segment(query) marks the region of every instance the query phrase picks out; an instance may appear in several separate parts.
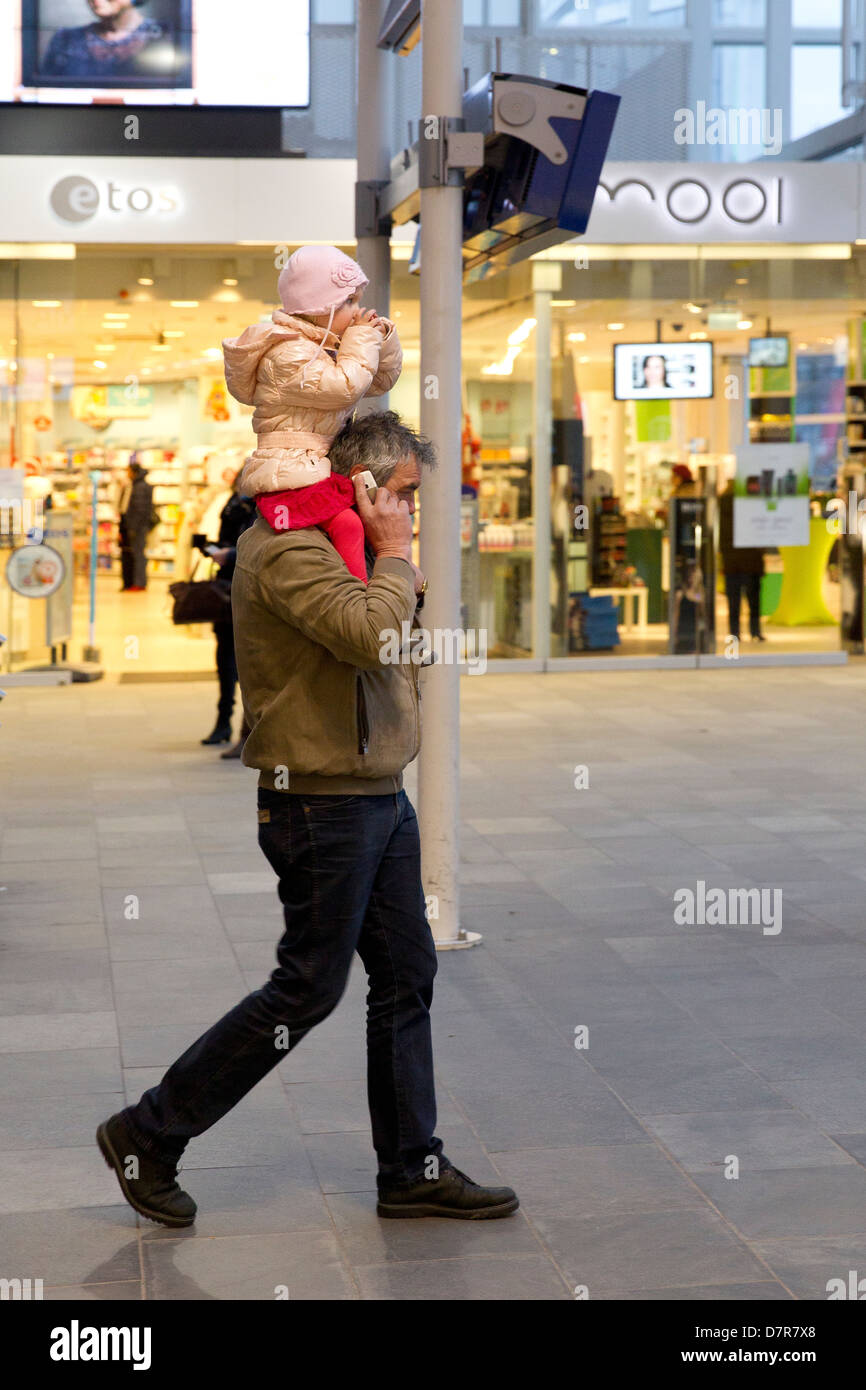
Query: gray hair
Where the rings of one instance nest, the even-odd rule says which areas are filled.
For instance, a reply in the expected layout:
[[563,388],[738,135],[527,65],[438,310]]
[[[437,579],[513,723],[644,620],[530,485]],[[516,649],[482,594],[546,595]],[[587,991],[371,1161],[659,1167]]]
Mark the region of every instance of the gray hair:
[[385,486],[399,463],[408,457],[414,457],[422,468],[434,467],[436,463],[435,447],[430,440],[413,432],[394,411],[372,413],[349,422],[336,437],[328,452],[333,471],[348,477],[355,465],[370,470],[378,486]]

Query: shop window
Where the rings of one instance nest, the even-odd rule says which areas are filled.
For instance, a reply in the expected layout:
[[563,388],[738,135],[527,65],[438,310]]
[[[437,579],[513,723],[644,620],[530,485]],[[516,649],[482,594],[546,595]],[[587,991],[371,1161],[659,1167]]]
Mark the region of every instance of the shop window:
[[766,23],[766,0],[713,0],[712,23],[717,27],[763,28]]
[[792,0],[792,21],[794,29],[809,28],[840,29],[842,22],[842,12],[843,0]]
[[[763,111],[765,106],[766,72],[766,52],[764,44],[716,44],[713,48],[713,106],[726,111]],[[756,139],[755,122],[751,122],[748,132],[754,140],[747,144],[745,131],[738,127],[736,142],[707,145],[707,157],[720,161],[747,160],[759,157],[766,152]]]
[[355,0],[313,0],[312,11],[312,20],[314,24],[331,25],[353,25],[355,21]]
[[647,15],[649,23],[655,25],[684,26],[686,22],[686,8],[682,0],[649,0]]
[[591,3],[582,3],[578,0],[538,0],[538,27],[562,26],[577,27],[626,24],[634,20],[632,0],[595,0]]
[[791,112],[791,139],[797,139],[843,118],[847,113],[841,105],[841,47],[837,45],[795,44],[792,51],[791,88],[792,97]]
[[488,27],[492,28],[509,27],[519,27],[521,21],[520,0],[464,0],[463,9],[464,25],[468,27]]

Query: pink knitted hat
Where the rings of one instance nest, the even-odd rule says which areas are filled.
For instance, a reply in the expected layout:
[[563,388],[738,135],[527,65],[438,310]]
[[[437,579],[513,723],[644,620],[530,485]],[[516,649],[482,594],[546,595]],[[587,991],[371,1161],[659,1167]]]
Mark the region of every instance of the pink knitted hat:
[[368,284],[368,278],[356,262],[333,246],[310,245],[301,247],[292,254],[278,278],[278,291],[284,312],[291,314],[323,315],[335,310],[357,290]]

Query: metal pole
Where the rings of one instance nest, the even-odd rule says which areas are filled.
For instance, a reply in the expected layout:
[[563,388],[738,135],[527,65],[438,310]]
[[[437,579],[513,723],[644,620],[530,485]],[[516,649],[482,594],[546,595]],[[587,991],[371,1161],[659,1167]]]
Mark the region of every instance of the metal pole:
[[[424,483],[421,505],[420,564],[431,585],[423,611],[424,623],[435,642],[436,632],[455,631],[460,627],[461,363],[462,261],[462,189],[446,182],[420,189],[421,227],[420,328],[421,348],[421,428],[436,444],[440,466]],[[428,913],[437,947],[451,949],[476,945],[481,935],[461,931],[459,920],[459,667],[447,661],[448,651],[443,640],[440,647],[444,657],[420,674],[424,684],[424,734],[419,764],[419,810],[422,839],[422,868],[426,894],[434,907]],[[424,117],[460,117],[462,109],[462,0],[422,0],[422,115],[419,138],[436,126]]]
[[[533,579],[532,583],[533,603],[532,625],[534,658],[546,662],[550,654],[550,586],[551,518],[550,495],[552,456],[552,385],[551,336],[552,330],[551,289],[535,285],[533,315],[536,319],[535,336],[535,368],[533,382],[533,456],[532,485],[534,529]],[[532,266],[535,278],[546,266]]]
[[[96,576],[97,578],[98,550],[98,485],[100,474],[94,470],[90,475],[92,487],[91,502],[91,535],[90,558],[89,595],[89,631],[88,652],[92,653],[95,648]],[[93,656],[85,656],[85,659],[93,659]]]
[[[359,0],[357,39],[358,50],[357,71],[357,181],[387,181],[390,175],[390,138],[394,65],[395,59],[387,50],[378,48],[376,42],[387,5],[387,0]],[[390,239],[387,233],[380,235],[357,235],[357,258],[370,281],[364,293],[364,303],[388,318],[390,303]],[[388,399],[386,395],[363,401],[357,410],[359,415],[388,409]]]

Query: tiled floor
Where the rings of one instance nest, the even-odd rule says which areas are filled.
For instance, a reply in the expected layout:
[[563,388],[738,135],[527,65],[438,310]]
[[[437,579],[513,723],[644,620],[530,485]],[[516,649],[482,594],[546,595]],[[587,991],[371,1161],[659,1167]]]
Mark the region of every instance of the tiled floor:
[[[254,774],[197,746],[212,717],[215,686],[200,683],[13,689],[2,707],[0,893],[0,1277],[42,1277],[50,1299],[310,1299],[571,1300],[583,1288],[591,1299],[825,1299],[827,1280],[866,1270],[866,783],[862,745],[866,664],[845,668],[492,677],[463,681],[463,921],[485,935],[481,949],[441,955],[434,1010],[441,1135],[452,1161],[478,1179],[513,1183],[522,1201],[516,1218],[493,1223],[379,1221],[364,1089],[364,977],[356,970],[341,1008],[185,1157],[184,1180],[200,1205],[198,1224],[179,1234],[136,1220],[92,1143],[95,1123],[155,1080],[178,1052],[268,971],[281,919],[272,878],[255,842]],[[701,881],[710,889],[781,888],[783,927],[677,925],[674,894]],[[574,789],[575,765],[588,765],[589,789]]]

